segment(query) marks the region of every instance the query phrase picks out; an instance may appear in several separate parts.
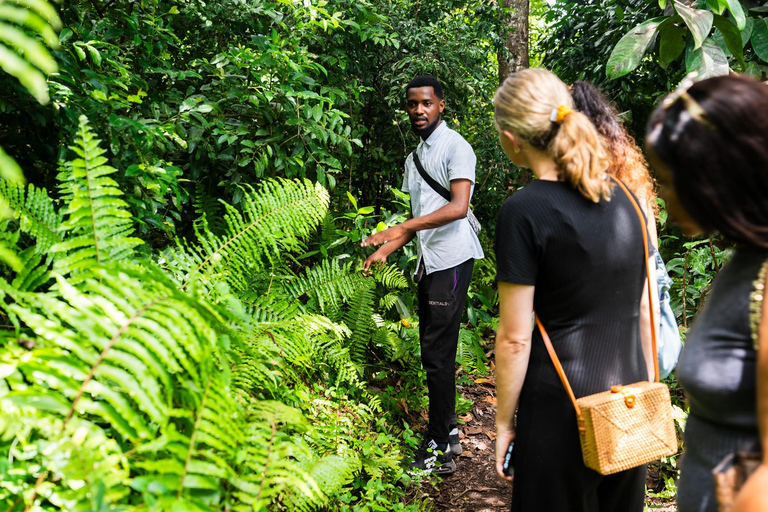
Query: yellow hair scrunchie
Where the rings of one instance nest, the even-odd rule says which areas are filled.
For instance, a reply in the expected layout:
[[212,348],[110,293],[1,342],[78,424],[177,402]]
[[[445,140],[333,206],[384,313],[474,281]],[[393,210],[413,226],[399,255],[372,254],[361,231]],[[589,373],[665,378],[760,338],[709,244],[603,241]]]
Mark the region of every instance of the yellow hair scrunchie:
[[555,123],[559,125],[563,122],[565,117],[574,111],[565,105],[561,105],[552,111],[550,117],[550,121]]

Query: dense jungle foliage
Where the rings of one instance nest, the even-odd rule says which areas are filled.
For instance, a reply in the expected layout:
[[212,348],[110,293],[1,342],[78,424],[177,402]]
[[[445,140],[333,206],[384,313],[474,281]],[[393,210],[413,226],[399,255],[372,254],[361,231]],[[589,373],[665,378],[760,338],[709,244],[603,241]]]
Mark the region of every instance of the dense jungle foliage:
[[[369,279],[360,275],[360,240],[373,230],[405,219],[409,199],[399,191],[403,161],[417,143],[402,108],[405,84],[416,74],[431,73],[446,85],[446,120],[472,144],[479,159],[473,208],[485,226],[481,236],[487,257],[476,265],[457,361],[462,377],[490,371],[486,357],[497,311],[492,244],[496,209],[509,193],[530,181],[530,173],[511,167],[498,146],[490,101],[498,82],[496,56],[505,43],[504,14],[495,3],[476,0],[259,0],[255,1],[75,0],[54,6],[43,0],[0,0],[0,262],[0,507],[7,511],[198,510],[429,510],[430,504],[413,491],[421,482],[404,472],[401,462],[416,445],[426,398],[419,356],[412,249],[407,248]],[[630,28],[660,13],[658,4],[637,0],[560,1],[532,5],[532,60],[555,70],[567,81],[586,78],[607,89],[637,135],[656,100],[683,78],[684,64],[661,49],[660,58],[642,55],[655,41],[645,41],[636,71],[608,81],[607,60]],[[661,211],[662,251],[675,280],[673,303],[684,327],[696,313],[712,278],[728,256],[718,240],[687,240],[665,225]],[[742,28],[733,1],[700,5],[726,20],[731,12],[746,50],[740,55],[720,20],[707,28],[689,25],[681,6],[666,6],[666,26],[693,56],[709,39],[731,50],[730,66],[760,70],[762,7],[751,10]],[[674,458],[666,461],[667,494],[674,492]],[[743,35],[751,19],[751,38]]]

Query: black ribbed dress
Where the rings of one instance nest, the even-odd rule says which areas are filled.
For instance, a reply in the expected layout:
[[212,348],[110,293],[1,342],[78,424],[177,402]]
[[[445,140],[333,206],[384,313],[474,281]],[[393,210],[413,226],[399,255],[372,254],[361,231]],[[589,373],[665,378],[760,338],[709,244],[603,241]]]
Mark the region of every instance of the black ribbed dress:
[[[639,330],[639,311],[645,276],[644,253],[640,221],[626,194],[616,185],[610,201],[590,202],[566,183],[537,180],[507,199],[498,214],[496,239],[497,281],[535,286],[534,307],[547,331],[577,398],[606,390],[616,384],[627,384],[648,379]],[[513,488],[512,510],[522,512],[642,512],[644,499],[645,466],[604,477],[583,465],[575,411],[548,355],[538,330],[534,330],[530,359],[518,407],[515,448],[515,477]]]

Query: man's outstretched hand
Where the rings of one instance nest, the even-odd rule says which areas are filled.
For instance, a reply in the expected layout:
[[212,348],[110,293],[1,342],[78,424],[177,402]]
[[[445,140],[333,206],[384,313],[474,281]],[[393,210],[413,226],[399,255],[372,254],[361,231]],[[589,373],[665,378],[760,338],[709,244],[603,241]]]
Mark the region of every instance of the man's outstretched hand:
[[373,246],[382,246],[368,257],[363,264],[363,274],[367,276],[373,275],[370,270],[373,265],[381,266],[386,263],[387,257],[408,243],[416,234],[408,229],[403,228],[401,224],[399,224],[375,234],[365,239],[361,244],[362,247]]
[[392,242],[404,236],[408,233],[408,230],[403,228],[401,224],[399,224],[372,235],[361,242],[361,247],[378,246],[388,242]]
[[384,246],[369,256],[365,261],[363,265],[363,270],[362,272],[364,276],[370,276],[374,273],[370,270],[372,266],[377,266],[379,267],[385,264],[388,256],[389,252],[385,250]]

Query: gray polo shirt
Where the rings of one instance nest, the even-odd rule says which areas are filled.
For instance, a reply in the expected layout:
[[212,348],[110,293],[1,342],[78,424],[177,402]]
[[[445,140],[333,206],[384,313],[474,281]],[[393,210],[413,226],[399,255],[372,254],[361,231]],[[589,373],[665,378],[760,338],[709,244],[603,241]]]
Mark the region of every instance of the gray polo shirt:
[[[474,188],[476,157],[469,143],[460,134],[449,128],[443,120],[426,141],[421,141],[416,150],[426,172],[437,182],[450,191],[450,180],[467,179],[473,183],[470,196]],[[454,267],[471,258],[481,260],[484,256],[479,240],[465,217],[435,229],[417,231],[417,249],[420,261],[424,261],[426,274]],[[413,217],[420,217],[432,213],[449,203],[422,179],[413,161],[412,155],[408,155],[405,165],[405,172],[402,190],[410,194]]]

